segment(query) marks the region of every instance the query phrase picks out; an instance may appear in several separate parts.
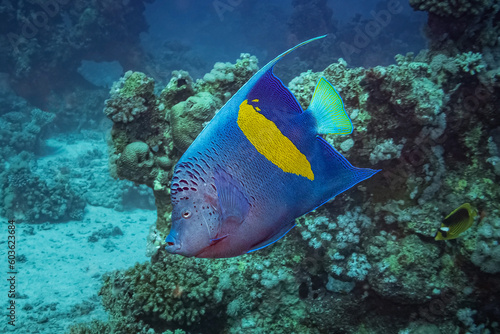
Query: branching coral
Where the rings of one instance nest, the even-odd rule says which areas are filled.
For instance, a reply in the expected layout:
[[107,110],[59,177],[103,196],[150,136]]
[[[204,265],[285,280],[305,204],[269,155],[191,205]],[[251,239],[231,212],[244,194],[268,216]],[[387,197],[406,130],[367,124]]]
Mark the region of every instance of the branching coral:
[[217,314],[217,303],[213,298],[213,294],[219,280],[218,276],[208,275],[209,266],[201,260],[194,259],[187,262],[180,258],[169,257],[160,262],[153,265],[148,263],[139,264],[123,273],[115,273],[106,277],[101,291],[104,305],[115,313],[124,315],[131,310],[136,310],[134,316],[141,320],[154,319],[165,324],[174,323],[182,325],[190,325],[200,320]]

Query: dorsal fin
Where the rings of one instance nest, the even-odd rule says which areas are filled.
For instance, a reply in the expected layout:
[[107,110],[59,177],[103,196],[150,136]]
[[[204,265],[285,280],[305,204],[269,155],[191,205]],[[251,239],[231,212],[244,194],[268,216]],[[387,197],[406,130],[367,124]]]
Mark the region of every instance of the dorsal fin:
[[302,42],[286,51],[279,55],[267,64],[259,71],[266,72],[270,69],[272,69],[274,66],[278,61],[289,53],[302,46],[313,41],[326,37],[328,35],[322,35]]
[[290,49],[276,57],[265,66],[254,76],[258,78],[250,90],[247,96],[248,103],[255,105],[257,110],[262,109],[265,116],[272,118],[272,113],[280,112],[295,113],[301,114],[303,111],[295,97],[279,78],[274,75],[273,69],[277,62],[286,55],[296,49],[308,43],[326,36],[324,35],[303,42]]
[[286,113],[299,114],[303,112],[302,108],[292,93],[283,83],[279,78],[274,75],[273,68],[270,68],[256,83],[247,96],[248,104],[252,105],[260,112],[269,118],[272,118],[272,114],[286,112]]
[[[245,83],[231,99],[226,103],[229,104],[236,99],[238,105],[244,100],[248,100],[249,104],[257,102],[251,100],[258,100],[257,92],[260,92],[260,98],[267,101],[267,95],[261,90],[270,84],[280,88],[279,90],[286,95],[278,105],[281,105],[280,110],[286,110],[293,113],[301,113],[302,109],[291,92],[283,84],[280,79],[274,76],[273,72],[273,68],[279,60],[292,51],[310,42],[326,37],[326,34],[303,42],[281,54],[268,63],[263,67]],[[253,94],[249,94],[253,89]],[[257,108],[261,109],[257,104]],[[273,115],[265,115],[269,117]],[[249,96],[253,96],[250,99]]]

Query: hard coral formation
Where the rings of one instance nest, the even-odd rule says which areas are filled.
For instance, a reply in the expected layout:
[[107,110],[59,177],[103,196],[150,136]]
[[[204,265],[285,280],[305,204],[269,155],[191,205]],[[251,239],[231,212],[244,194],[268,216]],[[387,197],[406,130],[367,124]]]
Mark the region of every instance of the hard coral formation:
[[[219,332],[220,328],[227,327],[228,333],[258,333],[268,328],[272,328],[278,333],[304,330],[297,320],[306,316],[305,305],[298,296],[290,296],[298,287],[289,267],[279,266],[280,260],[276,258],[257,263],[240,259],[226,259],[216,262],[201,259],[166,256],[163,252],[161,258],[154,263],[139,264],[123,272],[117,271],[106,276],[100,293],[104,305],[111,315],[110,321],[106,325],[101,324],[103,332],[138,333],[161,333],[178,328],[187,328],[196,332]],[[291,317],[282,319],[279,324],[271,322],[269,315],[278,316],[285,306],[293,311],[295,319]],[[96,327],[96,323],[72,328],[74,333],[85,333]],[[270,300],[262,297],[265,295],[274,297]]]
[[111,90],[111,98],[106,101],[106,107],[103,112],[114,122],[119,123],[119,122],[126,123],[131,122],[140,117],[150,109],[152,108],[151,103],[155,103],[154,96],[154,80],[145,76],[143,73],[128,71],[121,80],[115,83]]
[[150,177],[154,162],[153,156],[152,152],[147,144],[143,142],[138,141],[128,144],[125,148],[116,162],[117,173],[125,178],[138,183],[145,183]]
[[[464,288],[467,284],[467,280],[464,274],[458,270],[454,270],[452,263],[447,262],[447,256],[440,258],[438,246],[430,243],[425,243],[415,235],[411,235],[399,240],[384,233],[372,239],[372,243],[368,247],[368,256],[374,263],[372,272],[367,279],[375,291],[386,298],[404,304],[420,304],[425,302],[435,289],[440,290]],[[442,279],[445,277],[450,280]]]
[[39,109],[35,108],[28,115],[28,111],[14,111],[8,112],[0,116],[0,122],[1,126],[0,131],[0,158],[7,159],[23,151],[36,152],[40,147],[40,143],[46,126],[53,122],[55,115],[52,113],[43,111]]
[[11,219],[15,217],[18,222],[37,223],[49,221],[54,222],[72,220],[82,220],[86,204],[82,197],[76,193],[74,188],[69,184],[67,176],[61,175],[57,179],[49,180],[44,179],[32,172],[33,167],[31,163],[33,156],[27,152],[23,152],[10,160],[10,166],[4,173],[0,173],[0,184],[2,187],[0,194],[0,214]]
[[195,94],[194,91],[193,80],[188,72],[180,70],[181,71],[173,71],[172,76],[169,82],[162,92],[160,97],[162,101],[164,109],[170,109],[176,104],[187,99]]
[[86,204],[80,193],[68,183],[68,176],[61,173],[56,178],[50,179],[36,173],[37,166],[34,162],[35,155],[44,152],[44,136],[46,128],[55,120],[55,114],[31,107],[14,99],[11,105],[4,103],[5,107],[13,109],[0,115],[0,160],[2,161],[0,171],[0,215],[11,218],[16,218],[19,222],[38,223],[48,221],[64,221],[82,218]]
[[477,229],[477,238],[472,241],[476,243],[470,256],[471,261],[483,271],[487,273],[495,274],[500,272],[500,245],[497,240],[500,240],[500,218],[496,215],[484,219],[481,226]]
[[207,92],[200,92],[195,95],[190,97],[185,101],[180,102],[172,107],[170,117],[172,129],[172,137],[174,146],[181,152],[185,151],[194,140],[204,127],[213,117],[217,109],[222,103],[218,98]]
[[410,0],[410,4],[414,9],[429,12],[428,25],[428,30],[427,34],[431,43],[431,47],[435,53],[442,53],[452,56],[460,52],[483,52],[486,63],[497,68],[500,64],[500,42],[498,39],[500,32],[500,24],[498,18],[500,11],[500,4],[494,0],[448,0],[444,1],[436,0]]
[[[218,302],[213,296],[220,278],[214,275],[210,275],[209,266],[201,260],[192,260],[186,261],[176,257],[168,257],[155,264],[146,263],[137,265],[122,273],[117,272],[104,278],[104,283],[100,293],[103,297],[103,304],[115,314],[127,315],[130,310],[136,310],[134,315],[137,320],[157,319],[150,325],[158,326],[162,323],[175,323],[182,326],[195,324],[202,319],[208,320],[209,317],[214,317],[221,310],[217,310]],[[126,295],[122,294],[127,291]]]
[[227,63],[216,63],[210,73],[207,73],[203,78],[203,80],[197,80],[196,85],[196,90],[208,92],[219,99],[224,102],[228,100],[253,74],[257,72],[258,68],[257,64],[258,62],[257,58],[246,53],[242,53],[235,64]]

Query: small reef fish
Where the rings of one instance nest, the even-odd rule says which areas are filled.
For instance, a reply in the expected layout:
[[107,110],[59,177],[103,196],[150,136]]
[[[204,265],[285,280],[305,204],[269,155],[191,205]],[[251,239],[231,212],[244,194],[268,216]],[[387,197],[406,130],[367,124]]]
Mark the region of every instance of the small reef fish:
[[442,223],[435,236],[435,240],[449,240],[457,238],[460,234],[467,230],[473,225],[474,219],[478,213],[476,209],[472,207],[469,203],[465,203],[460,206],[454,210],[448,215],[444,219]]
[[169,253],[206,258],[221,258],[237,256],[263,248],[277,241],[293,228],[295,219],[315,209],[356,184],[372,176],[379,171],[354,167],[319,134],[350,134],[353,129],[352,123],[345,111],[341,97],[326,79],[321,78],[316,87],[309,108],[304,111],[294,96],[273,73],[273,67],[280,59],[298,47],[325,36],[321,36],[304,42],[281,54],[257,72],[223,107],[199,135],[183,155],[175,167],[171,185],[171,198],[173,207],[171,231],[166,238],[166,249]]

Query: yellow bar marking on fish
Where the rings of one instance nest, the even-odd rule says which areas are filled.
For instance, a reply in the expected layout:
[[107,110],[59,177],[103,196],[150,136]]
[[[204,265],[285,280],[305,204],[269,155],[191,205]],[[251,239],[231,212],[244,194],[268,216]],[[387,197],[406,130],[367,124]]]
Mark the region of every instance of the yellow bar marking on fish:
[[255,107],[255,108],[257,111],[261,111],[261,110],[259,107]]
[[274,123],[261,114],[256,111],[252,105],[249,105],[247,99],[241,103],[239,111],[237,123],[240,128],[246,137],[257,150],[260,153],[270,161],[285,172],[303,176],[314,181],[314,175],[309,162],[306,157],[278,128]]
[[253,100],[251,101],[253,102],[259,102],[259,99],[255,99]]

